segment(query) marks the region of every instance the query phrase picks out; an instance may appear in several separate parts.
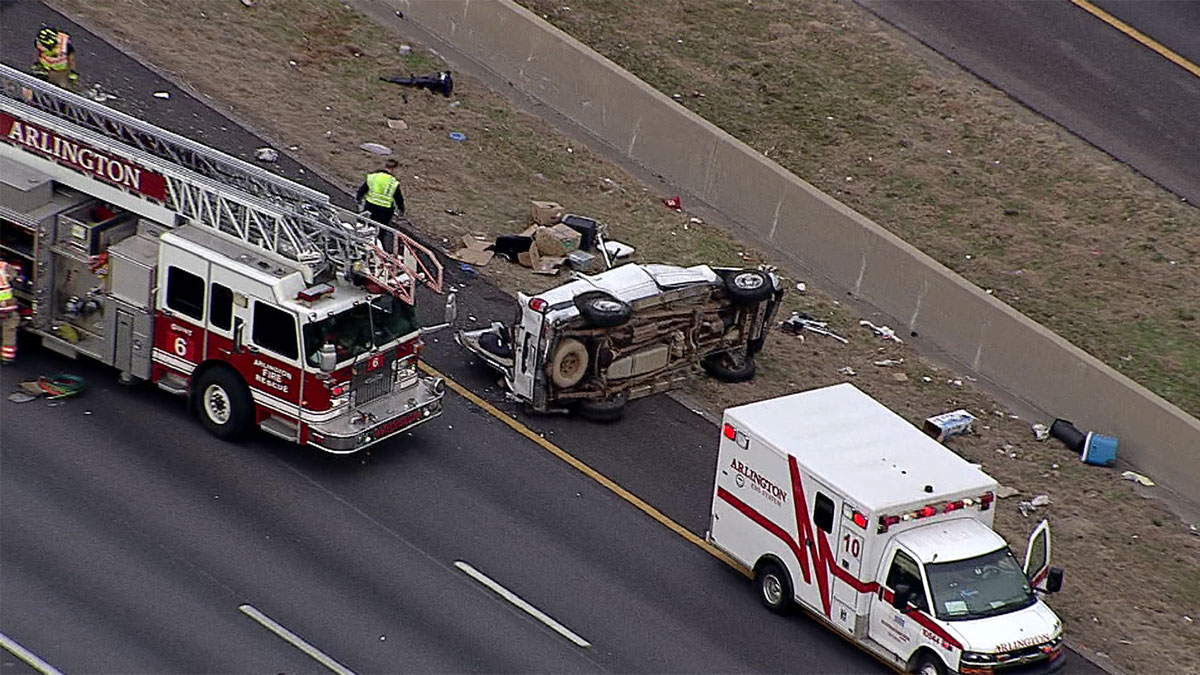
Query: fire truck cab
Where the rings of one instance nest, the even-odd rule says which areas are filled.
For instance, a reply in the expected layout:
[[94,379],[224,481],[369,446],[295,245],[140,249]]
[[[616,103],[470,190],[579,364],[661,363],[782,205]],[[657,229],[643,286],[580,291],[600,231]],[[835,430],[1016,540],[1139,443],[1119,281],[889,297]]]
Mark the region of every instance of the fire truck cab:
[[1045,520],[1033,530],[1022,566],[993,527],[996,481],[849,383],[731,408],[725,411],[707,540],[753,574],[762,603],[778,613],[796,605],[897,669],[929,675],[1053,672],[1063,666],[1062,622],[1038,595],[1060,590],[1063,570],[1050,567],[1051,540]]

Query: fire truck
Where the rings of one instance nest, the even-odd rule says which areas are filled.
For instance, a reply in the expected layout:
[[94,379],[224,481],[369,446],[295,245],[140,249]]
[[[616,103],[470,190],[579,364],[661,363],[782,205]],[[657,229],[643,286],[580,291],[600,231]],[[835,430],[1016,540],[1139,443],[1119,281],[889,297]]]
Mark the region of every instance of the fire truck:
[[328,196],[238,159],[0,65],[0,255],[21,270],[14,288],[22,313],[22,330],[39,337],[45,347],[73,358],[83,355],[117,368],[123,382],[148,381],[173,394],[185,396],[203,427],[220,438],[238,438],[256,427],[281,438],[334,453],[354,453],[440,415],[445,383],[418,370],[422,340],[414,306],[417,285],[441,292],[443,270],[434,253],[398,229],[333,205]]

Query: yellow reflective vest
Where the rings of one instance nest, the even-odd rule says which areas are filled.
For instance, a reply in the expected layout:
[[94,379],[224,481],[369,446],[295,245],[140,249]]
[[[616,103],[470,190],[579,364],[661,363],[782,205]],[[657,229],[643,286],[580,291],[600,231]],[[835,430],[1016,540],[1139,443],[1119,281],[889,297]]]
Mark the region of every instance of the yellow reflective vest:
[[367,203],[386,208],[391,208],[395,206],[395,201],[394,197],[400,182],[393,176],[386,172],[376,172],[366,175],[367,193],[364,198]]
[[69,43],[70,39],[68,34],[60,31],[58,34],[58,42],[53,50],[48,49],[39,42],[37,44],[39,64],[48,71],[62,71],[68,69]]

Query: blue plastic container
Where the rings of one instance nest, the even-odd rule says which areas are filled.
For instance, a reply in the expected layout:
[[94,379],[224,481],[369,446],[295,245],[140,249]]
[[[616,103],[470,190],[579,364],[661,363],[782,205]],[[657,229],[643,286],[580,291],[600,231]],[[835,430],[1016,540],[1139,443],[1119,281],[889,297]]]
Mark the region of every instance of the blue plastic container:
[[1088,464],[1103,466],[1112,466],[1116,462],[1118,451],[1118,438],[1111,437],[1089,432],[1086,437],[1081,456],[1081,460]]

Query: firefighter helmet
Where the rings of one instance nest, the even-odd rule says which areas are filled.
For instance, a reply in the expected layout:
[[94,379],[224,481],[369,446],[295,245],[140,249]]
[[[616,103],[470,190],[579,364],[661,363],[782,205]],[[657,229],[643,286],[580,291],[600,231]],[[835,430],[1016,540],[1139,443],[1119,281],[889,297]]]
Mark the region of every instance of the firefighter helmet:
[[43,27],[38,34],[38,42],[47,47],[52,47],[57,43],[59,31],[52,27]]

